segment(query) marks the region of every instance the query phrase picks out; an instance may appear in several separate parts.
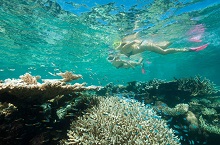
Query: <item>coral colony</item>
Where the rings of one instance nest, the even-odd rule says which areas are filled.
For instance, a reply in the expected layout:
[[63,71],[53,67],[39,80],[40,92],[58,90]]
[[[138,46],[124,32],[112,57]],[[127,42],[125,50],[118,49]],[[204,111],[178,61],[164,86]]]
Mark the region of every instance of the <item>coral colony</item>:
[[[57,74],[63,79],[43,79],[39,76],[33,76],[27,73],[19,77],[21,79],[7,79],[0,82],[0,144],[13,145],[22,145],[26,144],[35,145],[49,145],[54,144],[67,145],[80,144],[84,145],[91,144],[99,144],[103,145],[112,144],[135,144],[139,145],[150,144],[170,145],[185,144],[218,144],[218,139],[220,135],[219,113],[220,109],[220,95],[214,84],[207,79],[197,76],[193,78],[174,79],[173,81],[153,80],[146,82],[129,82],[126,86],[110,83],[104,87],[96,86],[86,86],[86,83],[79,84],[79,83],[70,84],[69,82],[82,78],[82,75],[73,74],[71,71]],[[39,80],[43,81],[40,84]]]

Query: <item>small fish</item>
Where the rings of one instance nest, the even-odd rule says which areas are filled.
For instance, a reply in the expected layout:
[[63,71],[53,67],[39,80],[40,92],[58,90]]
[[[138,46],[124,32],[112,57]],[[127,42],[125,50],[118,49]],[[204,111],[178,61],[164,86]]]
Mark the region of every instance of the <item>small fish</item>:
[[38,126],[42,124],[39,122],[35,123],[34,122],[33,126]]
[[49,139],[45,139],[47,140],[41,141],[44,143],[49,141]]
[[183,132],[188,132],[188,130],[183,130]]
[[48,72],[50,75],[55,76],[57,75],[54,73]]
[[48,127],[50,126],[46,127],[48,129],[53,129],[53,127]]
[[167,122],[171,122],[173,118],[172,116],[171,118],[167,120]]
[[61,133],[63,131],[61,130],[56,130],[56,132]]
[[183,136],[180,136],[180,140],[183,140]]
[[44,120],[41,121],[43,122],[50,122],[50,120],[48,119]]
[[180,132],[176,130],[173,131],[177,134],[180,134]]
[[9,71],[15,71],[15,69],[9,69]]
[[147,64],[151,64],[153,62],[150,62],[147,58],[146,60]]
[[178,129],[182,128],[180,126],[176,125],[174,125],[174,128]]
[[59,139],[59,137],[58,137],[54,138],[51,139],[55,141]]
[[34,125],[32,124],[25,124],[25,126],[29,126],[29,127]]

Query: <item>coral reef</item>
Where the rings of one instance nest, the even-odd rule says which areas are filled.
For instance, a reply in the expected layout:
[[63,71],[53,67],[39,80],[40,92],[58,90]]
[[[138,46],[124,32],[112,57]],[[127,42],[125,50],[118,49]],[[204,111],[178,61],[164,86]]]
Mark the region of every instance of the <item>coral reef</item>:
[[144,97],[150,95],[149,97],[161,95],[163,95],[171,97],[175,100],[172,101],[177,101],[180,99],[177,96],[188,99],[189,100],[192,98],[188,96],[193,96],[193,97],[197,96],[210,95],[215,94],[218,92],[216,88],[214,83],[211,83],[211,81],[207,79],[203,79],[199,76],[195,76],[197,77],[191,78],[175,79],[171,81],[165,81],[156,79],[146,82],[139,82],[133,81],[135,82],[130,82],[125,86],[115,85],[112,83],[107,84],[107,85],[98,92],[97,93],[98,95],[115,94],[119,92],[122,93],[131,92],[131,91],[136,94],[135,98],[139,100],[142,99],[138,97],[138,94],[143,94],[141,97],[144,95]]
[[[34,145],[46,145],[57,144],[61,140],[66,137],[66,132],[70,125],[71,121],[77,117],[77,116],[81,116],[83,111],[87,109],[96,104],[96,101],[91,99],[93,97],[88,97],[83,93],[90,93],[88,92],[82,92],[78,93],[69,95],[61,95],[47,101],[42,104],[33,100],[29,103],[25,103],[24,104],[25,100],[21,101],[16,101],[16,108],[10,103],[4,103],[0,105],[0,144],[11,145],[19,145],[23,144]],[[6,102],[10,102],[11,95],[8,95]],[[59,111],[63,109],[65,111]],[[2,102],[2,98],[0,96],[1,100]]]
[[[129,82],[127,86],[119,85],[115,85],[111,83],[104,87],[92,86],[87,87],[85,83],[79,84],[80,83],[69,84],[65,81],[71,81],[77,78],[72,72],[62,73],[64,79],[43,79],[41,84],[38,76],[32,76],[26,73],[18,79],[7,79],[0,82],[0,115],[0,144],[7,144],[14,145],[22,144],[39,145],[62,144],[94,144],[98,143],[103,144],[180,144],[213,144],[218,141],[219,135],[219,130],[220,94],[216,91],[214,86],[209,88],[210,85],[207,80],[203,81],[192,81],[199,78],[181,79],[167,82],[155,79],[148,82]],[[96,96],[116,96],[114,97],[98,97]],[[193,86],[190,90],[188,87],[189,84]],[[208,91],[200,90],[206,87]],[[71,123],[71,129],[66,133],[70,126]],[[135,99],[143,104],[137,102],[132,99]],[[168,126],[173,129],[168,130]],[[82,77],[78,74],[78,78]]]
[[90,94],[92,90],[93,92],[101,87],[95,86],[89,86],[87,87],[85,83],[81,84],[77,83],[73,84],[66,84],[63,80],[47,79],[40,83],[36,81],[40,78],[37,76],[32,76],[27,73],[24,75],[20,76],[20,79],[7,79],[0,83],[0,104],[0,144],[21,145],[19,144],[42,145],[46,145],[57,144],[59,140],[60,140],[66,136],[66,130],[69,128],[71,120],[82,114],[82,111],[90,107],[96,101],[92,101],[89,97],[84,97],[86,93]]
[[128,98],[133,98],[148,105],[153,106],[154,110],[164,119],[167,120],[168,125],[171,127],[180,138],[181,144],[201,144],[214,143],[217,137],[206,130],[202,128],[200,124],[199,117],[201,114],[205,119],[205,123],[214,126],[219,129],[218,117],[219,119],[220,105],[220,93],[214,83],[207,79],[199,76],[194,77],[188,78],[175,79],[171,81],[164,81],[155,79],[147,82],[129,82],[126,86],[119,85],[115,85],[112,83],[110,83],[97,92],[97,95],[111,95],[120,97],[124,96]]
[[78,117],[79,118],[71,123],[71,128],[68,132],[68,140],[64,143],[64,141],[60,144],[122,144],[159,144],[163,145],[171,144],[169,145],[180,144],[179,139],[175,136],[173,131],[167,127],[165,121],[160,118],[152,109],[145,106],[145,105],[130,99],[120,99],[116,97],[110,97],[106,98],[102,97],[98,97],[100,103],[96,106],[89,110],[82,116]]
[[12,95],[20,99],[40,101],[42,102],[46,100],[52,99],[58,95],[65,95],[70,94],[74,92],[80,92],[88,90],[96,90],[100,88],[101,87],[95,86],[90,86],[86,87],[85,85],[87,85],[85,83],[81,84],[77,83],[73,84],[74,85],[64,83],[63,81],[57,80],[45,80],[42,84],[35,81],[37,81],[36,77],[32,77],[31,75],[26,73],[26,74],[20,77],[23,79],[7,79],[2,83],[0,83],[0,95],[3,94],[8,93],[6,94]]

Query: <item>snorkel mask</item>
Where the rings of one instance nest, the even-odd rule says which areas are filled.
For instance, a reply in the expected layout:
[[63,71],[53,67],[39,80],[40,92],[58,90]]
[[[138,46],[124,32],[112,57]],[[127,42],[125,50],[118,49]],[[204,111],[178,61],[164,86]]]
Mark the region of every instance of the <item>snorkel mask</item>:
[[117,49],[117,47],[121,45],[121,41],[117,41],[113,43],[113,48],[116,49]]

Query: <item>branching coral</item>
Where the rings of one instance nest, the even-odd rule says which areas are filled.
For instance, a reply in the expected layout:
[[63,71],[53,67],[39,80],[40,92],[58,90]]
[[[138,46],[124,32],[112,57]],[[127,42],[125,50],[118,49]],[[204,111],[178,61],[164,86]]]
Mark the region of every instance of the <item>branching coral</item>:
[[80,75],[74,74],[71,72],[67,71],[64,73],[58,73],[57,75],[61,76],[63,79],[62,81],[65,82],[69,82],[73,80],[76,80],[82,78],[82,75],[78,74]]
[[77,121],[72,122],[71,128],[68,132],[68,139],[65,143],[63,142],[60,144],[100,144],[104,145],[111,144],[158,144],[165,145],[169,144],[171,145],[180,144],[178,138],[174,135],[173,130],[168,128],[164,120],[161,119],[152,109],[145,106],[145,105],[130,99],[127,100],[114,97],[105,98],[103,97],[98,97],[100,103],[96,106],[89,110],[82,116],[78,117]]
[[217,111],[215,109],[211,108],[205,108],[202,110],[202,114],[207,116],[211,116],[217,114]]
[[156,103],[156,108],[154,108],[158,111],[161,111],[163,114],[173,116],[177,116],[186,114],[188,112],[189,106],[188,104],[178,104],[173,108],[168,107],[166,104],[159,101]]
[[35,77],[31,75],[28,73],[25,74],[20,76],[21,80],[22,80],[27,84],[37,84],[37,80],[41,78],[40,76],[35,76]]
[[206,131],[211,132],[209,133],[214,133],[220,135],[220,127],[206,123],[202,116],[202,114],[199,118],[201,128]]
[[212,94],[217,92],[217,91],[214,84],[209,80],[205,78],[203,79],[199,76],[194,77],[196,78],[182,79],[176,79],[176,80],[178,84],[178,89],[180,90],[189,91],[191,94],[191,96],[206,95]]

